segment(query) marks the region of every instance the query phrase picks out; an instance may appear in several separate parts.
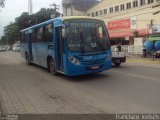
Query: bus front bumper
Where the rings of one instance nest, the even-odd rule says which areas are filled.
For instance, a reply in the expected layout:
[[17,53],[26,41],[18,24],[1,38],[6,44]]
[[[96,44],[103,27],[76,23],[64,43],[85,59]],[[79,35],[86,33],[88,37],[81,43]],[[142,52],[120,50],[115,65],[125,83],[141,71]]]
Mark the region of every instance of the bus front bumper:
[[70,63],[69,67],[70,66],[67,70],[66,73],[67,76],[76,76],[89,74],[94,73],[100,72],[111,69],[112,67],[112,61],[110,60],[111,61],[107,61],[107,62],[103,64],[99,64],[89,65],[90,66],[86,65],[75,65]]

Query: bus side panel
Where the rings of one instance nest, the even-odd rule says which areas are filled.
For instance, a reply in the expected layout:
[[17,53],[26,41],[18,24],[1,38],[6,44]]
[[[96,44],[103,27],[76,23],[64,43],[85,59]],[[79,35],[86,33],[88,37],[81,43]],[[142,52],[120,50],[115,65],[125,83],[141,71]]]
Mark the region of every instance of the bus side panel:
[[37,43],[32,43],[32,51],[33,59],[33,63],[37,64],[38,65],[39,65],[38,54],[38,52]]
[[39,64],[42,66],[47,68],[48,67],[47,64],[47,57],[49,54],[48,53],[48,49],[49,43],[39,43],[38,46],[38,54]]
[[34,63],[47,68],[48,67],[47,64],[47,58],[48,56],[52,56],[53,54],[53,50],[51,50],[50,51],[49,46],[53,44],[49,43],[33,43],[32,48],[33,57],[33,61]]

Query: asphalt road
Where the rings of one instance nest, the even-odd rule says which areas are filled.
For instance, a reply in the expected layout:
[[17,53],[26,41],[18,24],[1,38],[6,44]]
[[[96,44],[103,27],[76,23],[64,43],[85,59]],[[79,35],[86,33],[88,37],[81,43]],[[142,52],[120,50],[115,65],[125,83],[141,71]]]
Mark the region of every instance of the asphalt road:
[[158,68],[142,66],[139,64],[134,64],[128,63],[124,64],[119,68],[114,68],[111,70],[96,74],[78,77],[66,77],[62,75],[58,76],[54,76],[50,74],[47,70],[38,66],[32,65],[30,66],[26,65],[25,61],[21,58],[19,53],[9,52],[0,52],[0,111],[4,111],[8,113],[20,114],[21,113],[29,114],[30,113],[35,114],[42,113],[40,114],[59,113],[123,113],[160,113],[160,69]]

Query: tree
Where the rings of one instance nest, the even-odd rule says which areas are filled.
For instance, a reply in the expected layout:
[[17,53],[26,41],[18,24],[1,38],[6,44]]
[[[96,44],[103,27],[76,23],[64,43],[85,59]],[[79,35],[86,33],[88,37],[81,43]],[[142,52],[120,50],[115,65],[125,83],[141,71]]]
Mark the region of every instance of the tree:
[[23,12],[20,16],[15,19],[15,21],[17,24],[20,30],[24,29],[28,27],[29,27],[29,14],[27,12]]
[[6,36],[2,36],[0,40],[0,45],[6,45],[7,43],[7,41]]
[[50,8],[51,9],[42,8],[41,10],[34,14],[30,15],[26,12],[22,13],[19,17],[15,18],[17,19],[15,20],[21,30],[26,28],[30,26],[32,26],[36,24],[41,23],[50,19],[52,18],[50,16],[55,13],[57,17],[58,16],[61,14],[57,12],[56,13],[54,9]]
[[4,35],[5,33],[7,43],[10,45],[14,44],[16,41],[19,41],[19,32],[20,30],[17,24],[18,23],[10,23],[10,24],[4,27]]
[[5,7],[5,3],[4,5],[5,1],[6,0],[0,0],[0,7],[4,8]]
[[54,10],[55,9],[50,9],[42,8],[41,10],[34,14],[30,15],[29,16],[28,12],[23,12],[20,16],[16,18],[14,23],[10,23],[10,24],[4,27],[4,33],[3,42],[4,40],[7,44],[11,45],[15,43],[15,42],[19,40],[20,36],[19,37],[20,33],[20,30],[27,28],[34,25],[48,20],[52,18],[50,17],[53,13],[54,15],[54,13],[58,15],[60,14],[57,12],[55,13]]

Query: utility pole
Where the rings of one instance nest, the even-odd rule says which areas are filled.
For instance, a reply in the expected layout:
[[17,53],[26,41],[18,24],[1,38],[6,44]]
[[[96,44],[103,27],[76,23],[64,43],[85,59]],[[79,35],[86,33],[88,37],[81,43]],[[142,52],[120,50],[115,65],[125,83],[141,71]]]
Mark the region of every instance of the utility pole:
[[28,24],[29,22],[29,28],[31,25],[31,20],[30,15],[32,15],[33,11],[33,7],[32,0],[28,0],[28,9],[29,19]]
[[[154,62],[154,48],[155,50],[154,45],[154,40],[151,42],[153,42],[153,46],[152,55],[152,59]],[[150,24],[152,30],[153,27],[153,20],[152,18]],[[153,30],[152,31],[153,33]]]
[[33,12],[33,7],[32,0],[28,0],[28,10],[30,16]]
[[59,8],[58,9],[59,5],[57,5],[53,3],[54,4],[49,5],[54,7],[54,12],[55,18],[59,16],[57,16],[57,11]]
[[[154,62],[154,58],[155,46],[154,47],[155,42],[154,39],[152,42],[153,42],[153,45],[152,58]],[[160,6],[160,0],[157,0],[157,4],[152,6],[152,8],[155,8]],[[151,19],[151,23],[150,24],[152,30],[153,28],[153,19]],[[160,13],[160,10],[157,11],[151,14],[155,15],[159,13]],[[153,33],[153,30],[152,31]]]

